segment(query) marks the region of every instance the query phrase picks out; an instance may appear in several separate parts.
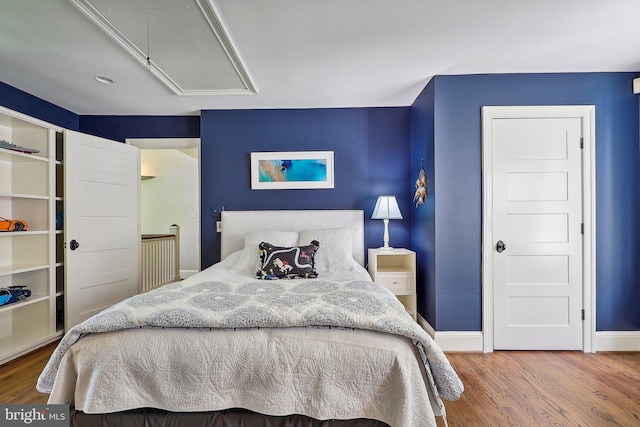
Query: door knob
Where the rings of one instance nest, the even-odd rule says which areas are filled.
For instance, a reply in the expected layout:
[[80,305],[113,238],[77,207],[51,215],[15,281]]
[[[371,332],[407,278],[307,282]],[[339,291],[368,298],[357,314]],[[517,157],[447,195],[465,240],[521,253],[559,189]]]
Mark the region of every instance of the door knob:
[[505,249],[506,251],[506,246],[504,242],[501,240],[499,240],[496,245],[496,249],[498,253],[502,253]]
[[79,247],[79,243],[74,239],[75,240],[71,240],[70,244],[70,248],[71,250],[75,250]]

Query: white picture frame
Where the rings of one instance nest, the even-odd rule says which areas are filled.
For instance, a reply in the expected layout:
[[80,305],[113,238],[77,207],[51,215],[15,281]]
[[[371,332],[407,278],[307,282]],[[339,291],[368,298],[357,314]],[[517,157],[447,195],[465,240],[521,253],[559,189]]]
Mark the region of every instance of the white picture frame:
[[300,189],[321,189],[334,188],[334,151],[298,151],[294,152],[251,152],[251,188],[255,190]]

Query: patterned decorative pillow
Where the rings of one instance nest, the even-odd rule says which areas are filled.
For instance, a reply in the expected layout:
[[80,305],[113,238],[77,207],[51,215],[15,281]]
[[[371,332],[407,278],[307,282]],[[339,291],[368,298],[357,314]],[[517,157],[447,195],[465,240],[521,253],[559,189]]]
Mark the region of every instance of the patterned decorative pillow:
[[313,240],[308,246],[280,247],[262,241],[258,246],[260,255],[261,267],[256,273],[256,278],[265,280],[274,279],[288,279],[315,278],[319,275],[315,269],[315,254],[319,247],[319,241]]
[[298,245],[298,232],[261,230],[249,232],[245,236],[245,244],[239,259],[230,271],[243,274],[252,274],[261,267],[259,256],[258,245],[262,242],[267,241],[280,246],[291,246]]

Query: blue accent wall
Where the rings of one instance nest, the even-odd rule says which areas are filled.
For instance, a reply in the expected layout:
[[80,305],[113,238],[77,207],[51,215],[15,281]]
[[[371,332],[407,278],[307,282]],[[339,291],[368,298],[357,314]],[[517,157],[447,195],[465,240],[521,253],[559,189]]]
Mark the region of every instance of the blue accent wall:
[[74,130],[78,130],[79,126],[78,116],[68,110],[62,108],[4,83],[0,81],[0,105],[13,110],[61,127],[67,129]]
[[[640,300],[640,225],[638,187],[640,180],[639,109],[638,97],[632,94],[631,85],[638,73],[584,73],[580,74],[536,74],[436,76],[418,99],[413,108],[423,110],[433,104],[433,111],[418,114],[432,114],[434,123],[435,217],[427,219],[435,226],[435,270],[435,282],[426,279],[419,285],[434,289],[437,309],[433,315],[426,313],[426,318],[435,318],[433,325],[438,331],[480,331],[481,325],[481,106],[486,105],[596,105],[596,193],[597,273],[596,306],[597,330],[640,330],[640,311],[637,307]],[[417,142],[412,140],[412,165],[416,164]],[[412,116],[412,132],[420,125],[414,118],[417,113]],[[419,262],[433,262],[429,254]],[[422,305],[430,311],[431,305]]]
[[411,240],[411,247],[416,252],[417,266],[417,289],[418,311],[432,326],[436,325],[438,309],[435,276],[436,268],[435,231],[435,206],[437,198],[437,187],[434,180],[435,176],[434,128],[435,84],[433,78],[412,105],[411,112],[411,130],[410,137],[412,177],[417,180],[421,166],[424,167],[427,178],[427,197],[422,205],[412,207]]
[[81,132],[121,142],[128,138],[200,138],[200,116],[79,116],[79,128]]
[[[203,269],[220,259],[220,243],[215,224],[219,210],[294,209],[356,209],[365,211],[365,247],[382,246],[383,222],[370,219],[378,194],[396,194],[404,219],[390,222],[390,242],[392,246],[404,247],[410,245],[410,211],[411,189],[409,171],[409,107],[387,108],[269,110],[211,110],[201,112],[202,262]],[[335,189],[293,190],[250,190],[250,153],[261,151],[313,151],[334,151],[335,173]]]

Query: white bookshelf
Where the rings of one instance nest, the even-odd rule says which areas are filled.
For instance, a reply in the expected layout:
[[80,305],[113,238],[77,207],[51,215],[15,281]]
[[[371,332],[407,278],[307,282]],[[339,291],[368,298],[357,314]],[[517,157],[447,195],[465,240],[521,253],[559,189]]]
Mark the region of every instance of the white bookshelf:
[[19,302],[0,306],[0,364],[8,361],[59,337],[63,331],[56,324],[56,298],[65,290],[56,284],[57,278],[56,270],[64,264],[57,253],[55,219],[56,204],[58,199],[56,193],[56,168],[59,163],[56,159],[56,145],[61,143],[62,130],[51,125],[16,112],[0,107],[0,139],[25,147],[37,149],[38,153],[29,154],[0,148],[0,217],[26,221],[28,231],[0,232],[0,288],[16,285],[26,285],[32,292],[31,296]]

